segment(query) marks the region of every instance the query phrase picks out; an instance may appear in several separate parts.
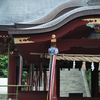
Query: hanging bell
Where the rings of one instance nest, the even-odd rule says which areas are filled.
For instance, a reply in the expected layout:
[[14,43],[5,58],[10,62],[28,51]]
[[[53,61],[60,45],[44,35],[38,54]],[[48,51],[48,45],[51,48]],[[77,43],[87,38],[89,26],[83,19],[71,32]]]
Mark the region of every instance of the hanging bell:
[[85,63],[87,63],[83,61],[81,69],[84,70],[86,70],[86,66]]

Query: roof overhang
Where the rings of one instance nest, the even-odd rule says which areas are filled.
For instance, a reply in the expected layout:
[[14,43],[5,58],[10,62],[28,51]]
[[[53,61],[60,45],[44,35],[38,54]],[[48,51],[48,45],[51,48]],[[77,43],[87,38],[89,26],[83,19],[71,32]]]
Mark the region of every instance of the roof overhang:
[[[73,47],[82,47],[89,46],[100,47],[100,45],[98,44],[100,41],[98,40],[81,40],[77,41],[78,38],[79,40],[80,39],[84,37],[88,37],[89,35],[94,29],[86,26],[86,23],[87,25],[89,21],[85,21],[82,19],[93,18],[99,18],[100,7],[96,6],[89,6],[85,7],[82,7],[74,9],[55,19],[50,21],[50,22],[45,23],[34,27],[24,28],[17,28],[9,29],[8,32],[13,38],[15,43],[19,49],[21,54],[26,59],[28,63],[43,61],[46,59],[42,58],[38,55],[31,55],[31,53],[47,53],[48,51],[48,49],[51,45],[51,41],[53,33],[56,37],[57,41],[56,43],[60,53],[67,52],[68,50],[71,54],[73,51],[70,52],[70,48]],[[84,47],[84,52],[80,52],[83,53],[85,52],[85,48]],[[73,40],[67,40],[69,39],[71,39]],[[76,40],[74,40],[72,39],[76,39]],[[62,39],[64,40],[61,40]]]

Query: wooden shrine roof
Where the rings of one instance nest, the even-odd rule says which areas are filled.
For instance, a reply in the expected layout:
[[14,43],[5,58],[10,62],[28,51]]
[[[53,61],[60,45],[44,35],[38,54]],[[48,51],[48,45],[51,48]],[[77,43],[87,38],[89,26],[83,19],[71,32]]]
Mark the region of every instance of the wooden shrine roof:
[[[24,0],[25,1],[17,0],[12,0],[8,1],[5,0],[1,1],[0,2],[0,25],[14,25],[14,23],[25,24],[33,24],[44,23],[44,21],[47,22],[51,20],[51,19],[55,17],[55,14],[60,13],[58,12],[66,8],[73,7],[74,5],[74,7],[87,5],[87,3],[85,0],[84,2],[79,0],[74,0],[76,1],[70,0],[67,1],[63,0],[43,0],[45,1],[37,0],[39,1],[33,0],[28,0],[30,1]],[[55,11],[55,13],[52,13],[52,11]],[[35,19],[37,20],[34,20]]]
[[[99,9],[100,7],[98,6],[93,6],[95,7],[89,6],[86,6],[82,7],[76,8],[72,10],[67,12],[64,14],[63,14],[57,18],[56,19],[52,19],[51,21],[44,23],[43,24],[31,27],[23,28],[15,28],[9,29],[9,34],[32,34],[43,33],[52,31],[56,30],[61,27],[77,18],[84,16],[98,15],[100,11]],[[83,25],[87,23],[87,22],[82,21],[84,22],[80,25]],[[78,25],[76,23],[73,24]]]
[[[17,27],[15,28],[20,28],[31,27],[36,26],[38,25],[47,23],[53,20],[54,19],[56,19],[67,12],[68,12],[76,8],[83,6],[87,6],[87,2],[85,0],[84,2],[79,0],[74,0],[76,1],[70,0],[66,1],[60,0],[53,1],[55,0],[52,1],[54,2],[56,2],[52,4],[52,2],[51,3],[46,3],[46,6],[44,2],[42,6],[41,4],[41,0],[40,1],[37,6],[39,6],[39,8],[34,7],[36,6],[31,6],[33,3],[33,5],[38,2],[36,1],[34,1],[34,2],[30,0],[32,2],[27,2],[27,0],[26,0],[23,2],[17,1],[19,0],[15,1],[11,0],[10,2],[5,2],[5,0],[3,1],[4,2],[0,1],[1,2],[0,4],[2,4],[2,3],[7,6],[6,7],[2,7],[2,5],[0,10],[5,11],[7,9],[6,13],[3,13],[2,11],[0,18],[0,30],[3,31],[7,30],[9,27],[12,28]],[[40,9],[41,7],[42,11],[41,10],[42,15],[38,14],[37,12],[39,12],[40,10],[38,11],[38,9]],[[43,9],[43,8],[47,6],[47,5],[51,7],[49,8]],[[27,10],[27,8],[33,9],[32,10],[26,11]],[[47,13],[45,14],[44,10],[47,10]],[[24,7],[26,9],[24,9],[25,11],[23,11],[23,9]],[[47,1],[48,0],[44,1],[47,2]],[[20,3],[20,4],[17,3],[21,2]],[[23,4],[22,5],[22,6],[19,5]],[[40,4],[41,6],[38,5]],[[52,0],[50,0],[51,2]],[[48,26],[47,24],[46,26]],[[44,26],[43,27],[44,29]]]
[[[94,31],[94,29],[85,25],[90,22],[92,20],[86,21],[82,19],[95,18],[99,18],[100,8],[100,6],[88,6],[87,3],[79,2],[79,0],[75,0],[77,1],[75,3],[73,0],[67,1],[61,4],[55,8],[50,12],[42,17],[36,20],[32,20],[23,22],[17,22],[13,25],[2,25],[0,26],[2,31],[5,30],[10,38],[14,43],[14,47],[17,47],[17,51],[27,60],[28,63],[37,62],[42,62],[47,60],[43,58],[42,58],[38,55],[31,55],[31,53],[46,53],[48,52],[48,48],[52,45],[51,44],[52,35],[55,35],[57,40],[56,44],[58,49],[60,53],[83,53],[87,54],[90,53],[95,54],[99,54],[100,40],[92,39],[87,40],[87,38],[92,31]],[[91,48],[91,52],[90,50],[89,52],[90,48],[82,48],[87,46],[90,47],[94,47],[96,48]],[[12,49],[12,51],[16,51],[15,49]],[[84,38],[86,39],[81,39]]]

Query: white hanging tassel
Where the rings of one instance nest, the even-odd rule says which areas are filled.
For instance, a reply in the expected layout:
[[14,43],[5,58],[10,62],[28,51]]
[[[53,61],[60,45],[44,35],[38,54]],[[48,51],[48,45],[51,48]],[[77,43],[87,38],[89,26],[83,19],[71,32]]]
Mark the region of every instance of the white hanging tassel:
[[75,61],[73,61],[73,69],[75,69]]
[[100,71],[100,61],[99,64],[98,71]]
[[84,70],[86,70],[86,66],[84,61],[83,61],[81,69]]
[[93,71],[95,69],[94,64],[92,61],[91,66],[91,70]]

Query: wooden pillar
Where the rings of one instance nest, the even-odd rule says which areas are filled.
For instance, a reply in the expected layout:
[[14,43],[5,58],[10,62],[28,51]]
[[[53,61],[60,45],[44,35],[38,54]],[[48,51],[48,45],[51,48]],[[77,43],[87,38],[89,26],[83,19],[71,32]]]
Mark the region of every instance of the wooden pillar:
[[36,73],[35,78],[36,76],[36,81],[35,90],[38,91],[38,67],[36,67]]
[[30,85],[31,85],[30,89],[32,92],[33,83],[33,79],[32,81],[33,77],[33,71],[32,64],[30,64]]
[[[11,56],[10,54],[9,61],[9,67],[8,80],[8,85],[16,85],[16,56]],[[11,93],[16,93],[16,88],[14,87],[8,87],[8,91],[9,95]],[[11,95],[9,96],[7,97],[9,97],[13,96]]]
[[19,70],[18,81],[18,85],[22,85],[22,73],[23,63],[23,59],[21,55],[19,57]]
[[98,97],[99,96],[98,91],[98,69],[99,63],[94,63],[95,68],[94,71],[91,72],[91,93],[92,97]]
[[[30,85],[30,75],[28,71],[27,78],[27,85]],[[27,87],[27,91],[30,91],[30,87]]]
[[33,91],[34,79],[34,64],[30,64],[30,86],[31,84],[30,90]]
[[44,91],[46,91],[47,83],[47,78],[46,67],[44,69]]
[[56,69],[56,90],[57,98],[61,97],[60,96],[60,69],[59,64],[57,64]]
[[39,68],[39,90],[42,85],[42,77],[43,67],[43,63],[40,63]]

